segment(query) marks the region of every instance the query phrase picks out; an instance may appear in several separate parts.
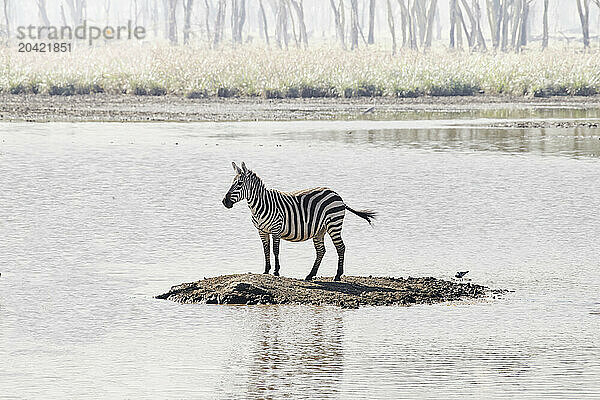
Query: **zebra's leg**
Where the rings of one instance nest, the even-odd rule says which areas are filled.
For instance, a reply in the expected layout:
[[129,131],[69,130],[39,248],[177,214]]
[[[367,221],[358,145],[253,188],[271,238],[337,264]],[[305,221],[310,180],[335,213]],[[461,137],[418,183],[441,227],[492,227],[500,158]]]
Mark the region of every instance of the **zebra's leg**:
[[264,254],[265,258],[265,269],[264,274],[268,274],[270,270],[271,266],[270,265],[270,235],[267,233],[260,231],[259,230],[259,234],[263,245]]
[[275,267],[273,275],[275,276],[279,276],[280,263],[279,262],[279,251],[280,237],[277,235],[273,235],[273,251],[275,258]]
[[345,251],[345,246],[341,236],[341,225],[338,227],[333,227],[329,229],[329,233],[336,248],[338,255],[338,266],[336,275],[333,281],[340,281],[341,277],[343,273],[344,257]]
[[324,235],[322,235],[313,237],[313,242],[315,247],[316,253],[316,258],[313,266],[309,274],[304,280],[310,281],[315,277],[317,273],[323,257],[325,253],[324,239]]

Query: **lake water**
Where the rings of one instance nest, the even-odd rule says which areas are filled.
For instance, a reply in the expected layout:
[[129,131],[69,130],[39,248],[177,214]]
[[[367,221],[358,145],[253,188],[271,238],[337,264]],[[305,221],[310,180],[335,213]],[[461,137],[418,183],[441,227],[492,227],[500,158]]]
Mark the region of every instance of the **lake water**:
[[[0,398],[336,398],[600,398],[600,129],[501,129],[482,126],[491,121],[472,115],[463,121],[441,114],[436,120],[386,121],[114,124],[110,123],[2,123],[0,131]],[[515,291],[498,300],[407,307],[367,307],[351,311],[331,307],[182,305],[152,298],[177,284],[215,275],[263,271],[262,248],[245,203],[226,210],[220,202],[233,176],[231,163],[244,161],[271,187],[287,190],[329,185],[353,208],[376,208],[380,216],[374,228],[349,213],[344,223],[346,274],[451,277],[457,270],[468,270],[472,282]],[[312,243],[281,243],[282,275],[304,278],[315,258]],[[335,273],[336,253],[330,240],[319,274],[331,276]],[[566,110],[546,110],[541,117],[591,117]]]

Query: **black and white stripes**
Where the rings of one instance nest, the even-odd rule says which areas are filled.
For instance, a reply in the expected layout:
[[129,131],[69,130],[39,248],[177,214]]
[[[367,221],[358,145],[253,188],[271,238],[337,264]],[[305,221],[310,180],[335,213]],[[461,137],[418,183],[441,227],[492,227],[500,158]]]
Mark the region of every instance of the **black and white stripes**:
[[280,267],[279,260],[279,244],[281,239],[292,241],[304,241],[312,238],[316,251],[316,259],[310,272],[306,279],[310,280],[316,275],[325,251],[324,240],[325,234],[329,234],[332,239],[338,254],[338,267],[335,280],[339,280],[343,272],[343,268],[345,247],[341,235],[343,221],[346,209],[365,219],[370,223],[375,214],[371,211],[356,211],[347,206],[338,194],[327,188],[318,188],[286,193],[266,188],[260,177],[250,170],[242,162],[242,169],[232,162],[236,175],[230,188],[223,200],[225,207],[230,208],[239,201],[245,198],[252,213],[252,220],[258,231],[263,244],[265,259],[265,273],[269,273],[271,267],[270,260],[270,238],[272,238],[275,261],[274,275],[278,276]]

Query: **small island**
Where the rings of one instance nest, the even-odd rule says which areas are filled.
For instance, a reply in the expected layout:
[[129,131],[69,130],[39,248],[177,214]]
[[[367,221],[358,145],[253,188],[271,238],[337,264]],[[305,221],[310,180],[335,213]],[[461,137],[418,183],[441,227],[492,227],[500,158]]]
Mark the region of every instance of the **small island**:
[[391,305],[408,306],[416,304],[428,304],[469,299],[479,299],[503,292],[467,282],[457,282],[428,277],[412,277],[404,278],[343,276],[341,282],[334,282],[331,277],[319,277],[311,281],[261,274],[248,273],[218,276],[190,283],[184,283],[173,287],[166,293],[156,296],[159,299],[166,299],[182,303],[233,304],[243,305],[276,304],[334,305],[344,308],[357,308],[361,306],[376,306]]

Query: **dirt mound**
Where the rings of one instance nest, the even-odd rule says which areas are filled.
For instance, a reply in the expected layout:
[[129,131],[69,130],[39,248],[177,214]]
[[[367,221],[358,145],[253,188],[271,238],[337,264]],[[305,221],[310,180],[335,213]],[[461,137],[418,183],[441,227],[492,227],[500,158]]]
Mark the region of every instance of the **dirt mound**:
[[344,276],[341,282],[335,282],[330,278],[319,278],[309,282],[303,280],[259,274],[236,274],[204,279],[196,282],[173,286],[168,292],[155,297],[183,303],[232,304],[295,304],[332,305],[348,308],[357,308],[362,305],[399,305],[428,304],[466,299],[480,298],[492,293],[486,287],[469,283],[454,282],[428,277],[412,278],[366,277]]

